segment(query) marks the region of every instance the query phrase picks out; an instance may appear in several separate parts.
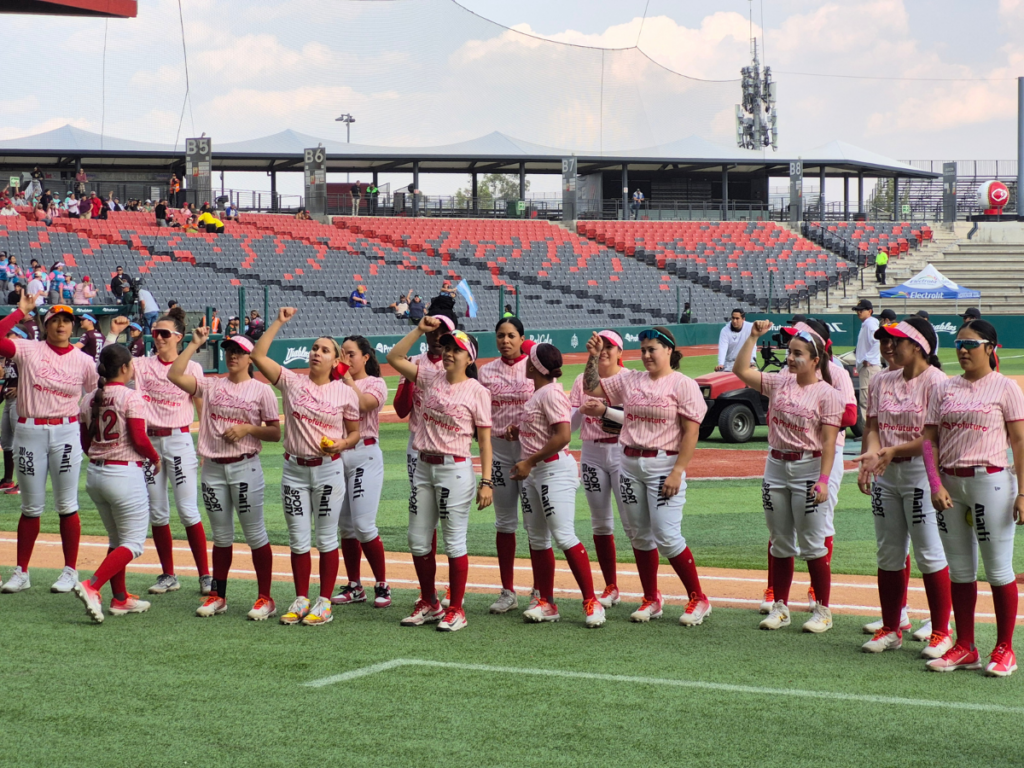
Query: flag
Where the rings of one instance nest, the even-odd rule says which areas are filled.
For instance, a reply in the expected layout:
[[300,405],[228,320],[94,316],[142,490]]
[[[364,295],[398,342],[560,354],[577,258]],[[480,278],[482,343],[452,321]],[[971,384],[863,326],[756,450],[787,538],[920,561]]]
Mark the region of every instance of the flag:
[[456,288],[457,292],[467,301],[467,316],[471,318],[477,317],[478,307],[472,292],[466,280],[462,279],[458,284]]

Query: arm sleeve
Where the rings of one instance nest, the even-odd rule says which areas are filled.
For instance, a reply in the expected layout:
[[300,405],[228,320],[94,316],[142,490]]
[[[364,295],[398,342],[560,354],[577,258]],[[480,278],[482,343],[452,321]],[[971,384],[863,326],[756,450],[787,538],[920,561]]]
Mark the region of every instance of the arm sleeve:
[[158,462],[158,456],[147,434],[145,420],[140,418],[128,418],[127,421],[129,436],[133,444],[140,454],[145,458],[152,463]]
[[570,427],[572,432],[578,431],[582,426],[585,417],[576,406],[571,409],[570,422]]
[[624,410],[618,407],[610,406],[607,409],[602,419],[621,425],[624,423]]
[[415,383],[409,381],[403,377],[398,386],[393,404],[396,412],[399,418],[405,418],[410,414],[413,406],[414,399]]
[[13,341],[6,338],[7,334],[25,317],[23,313],[20,309],[16,309],[0,321],[0,356],[7,358],[15,358],[16,346]]

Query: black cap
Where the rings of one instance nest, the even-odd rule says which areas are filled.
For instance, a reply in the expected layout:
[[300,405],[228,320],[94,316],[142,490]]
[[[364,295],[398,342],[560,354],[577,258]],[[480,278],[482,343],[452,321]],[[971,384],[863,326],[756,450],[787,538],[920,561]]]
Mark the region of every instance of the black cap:
[[961,316],[964,320],[971,319],[980,319],[981,315],[980,310],[976,307],[968,307],[965,311]]
[[806,322],[807,318],[805,314],[796,314],[787,321],[787,325],[793,325],[799,322]]
[[890,309],[883,309],[879,316],[881,319],[895,322],[897,319],[896,313]]
[[929,319],[930,316],[927,310],[920,310],[916,312],[916,316],[925,319]]
[[862,298],[854,308],[854,311],[869,310],[873,310],[873,305],[871,301]]

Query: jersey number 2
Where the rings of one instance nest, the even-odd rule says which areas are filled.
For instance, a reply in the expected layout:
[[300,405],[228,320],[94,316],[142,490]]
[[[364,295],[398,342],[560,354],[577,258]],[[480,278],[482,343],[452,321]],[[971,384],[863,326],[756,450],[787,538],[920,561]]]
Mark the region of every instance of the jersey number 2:
[[117,421],[117,415],[114,410],[108,409],[102,412],[100,417],[102,442],[114,442],[120,438],[120,434],[114,431]]

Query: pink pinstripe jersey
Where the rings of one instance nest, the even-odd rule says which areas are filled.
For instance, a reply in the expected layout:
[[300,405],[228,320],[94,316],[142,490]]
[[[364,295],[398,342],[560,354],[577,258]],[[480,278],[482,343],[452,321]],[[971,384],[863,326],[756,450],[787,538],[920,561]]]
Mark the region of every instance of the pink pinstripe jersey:
[[[419,427],[421,422],[421,413],[423,395],[421,387],[414,385],[413,396],[413,405],[409,415],[408,423],[411,435],[415,434]],[[410,358],[410,361],[418,366],[421,370],[427,367],[443,371],[443,363],[440,357],[436,361],[430,359],[428,354],[425,352]]]
[[444,371],[428,367],[419,367],[417,378],[417,388],[423,390],[422,422],[414,437],[413,446],[415,450],[433,454],[469,457],[471,453],[471,443],[474,427],[492,427],[491,397],[487,389],[474,379],[468,379],[453,386],[448,382]]
[[[841,396],[844,407],[857,404],[857,399],[850,375],[842,365],[834,360],[829,360],[829,370],[832,386]],[[841,428],[837,437],[837,448],[845,447],[846,431]],[[788,367],[783,367],[778,373],[793,376]],[[823,380],[819,372],[818,379]]]
[[538,453],[553,435],[553,425],[570,422],[571,412],[570,402],[561,385],[556,381],[537,390],[525,404],[521,421],[519,437],[521,445],[521,455],[525,457]]
[[282,391],[285,420],[284,450],[291,455],[306,458],[322,457],[321,440],[325,436],[336,443],[345,439],[347,432],[343,421],[359,421],[358,399],[353,389],[340,380],[317,387],[306,374],[298,374],[283,367],[276,386]]
[[46,341],[32,341],[24,339],[14,339],[15,353],[12,359],[19,369],[18,416],[24,418],[67,418],[79,415],[79,402],[84,392],[94,390],[99,382],[95,361],[76,348],[70,347],[68,352],[59,355]]
[[619,443],[628,447],[668,450],[678,450],[682,434],[679,417],[700,423],[706,414],[707,406],[695,381],[677,371],[652,380],[648,372],[625,369],[622,373],[601,382],[610,403],[624,405],[624,421]]
[[820,379],[810,386],[801,387],[791,373],[761,373],[761,390],[769,399],[769,444],[772,449],[787,452],[821,451],[821,425],[840,426],[845,406],[838,392]]
[[198,444],[199,454],[206,458],[230,458],[261,452],[263,442],[251,435],[247,435],[235,444],[223,438],[225,431],[234,426],[244,424],[258,426],[280,420],[276,396],[268,384],[253,379],[240,383],[234,383],[225,377],[196,378],[197,385],[196,396],[204,399]]
[[[145,419],[147,407],[141,395],[137,391],[120,384],[107,384],[103,390],[98,423],[88,453],[91,460],[142,462],[144,458],[135,447],[128,430],[128,419]],[[88,427],[91,423],[93,397],[96,391],[95,389],[80,400],[79,417],[82,423]]]
[[493,425],[493,435],[501,437],[509,425],[519,425],[522,418],[524,405],[533,393],[533,382],[526,378],[527,355],[523,355],[513,363],[507,363],[501,357],[479,367],[479,381],[491,394],[491,410]]
[[378,404],[376,408],[368,412],[361,412],[360,419],[360,439],[379,438],[379,417],[380,411],[387,399],[388,390],[387,385],[383,378],[368,376],[354,382],[360,393],[373,395]]
[[[165,363],[156,356],[135,358],[133,361],[136,387],[148,404],[147,422],[149,427],[154,428],[175,429],[192,425],[195,414],[192,397],[169,381],[167,376],[171,363]],[[192,360],[187,364],[185,373],[194,377],[197,382],[204,378],[203,368],[196,361]]]
[[1016,382],[997,372],[993,372],[972,383],[961,375],[947,379],[936,396],[930,400],[925,424],[938,426],[939,448],[939,466],[946,468],[982,466],[1007,467],[1006,449],[1008,444],[1007,422],[1024,420],[1024,395]]
[[938,395],[939,389],[948,377],[939,369],[929,365],[922,373],[909,381],[905,380],[902,369],[887,371],[872,377],[869,387],[866,418],[877,418],[881,448],[895,447],[914,440],[922,434],[930,400]]
[[[601,428],[602,419],[600,417],[584,416],[580,431],[580,436],[583,441],[592,441],[605,439],[612,437]],[[571,407],[579,409],[591,396],[585,393],[583,385],[583,374],[579,374],[573,383],[569,397]],[[608,400],[602,397],[593,397],[607,406]],[[626,369],[620,368],[616,376],[620,375]]]

